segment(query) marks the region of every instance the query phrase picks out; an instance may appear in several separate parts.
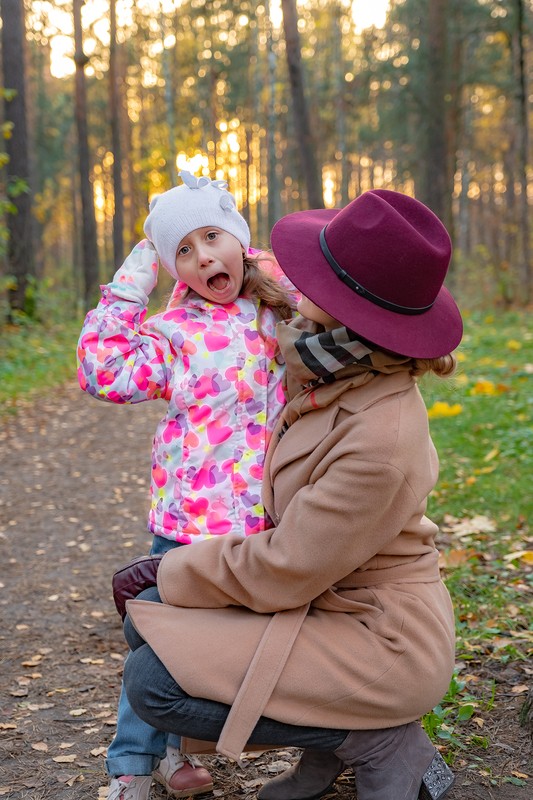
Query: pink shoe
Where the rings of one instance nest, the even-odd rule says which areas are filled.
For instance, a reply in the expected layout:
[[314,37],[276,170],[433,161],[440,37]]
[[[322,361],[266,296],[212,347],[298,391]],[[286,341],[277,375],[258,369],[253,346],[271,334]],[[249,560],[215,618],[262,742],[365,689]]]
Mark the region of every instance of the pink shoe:
[[109,786],[107,800],[149,800],[150,790],[152,779],[151,775],[145,776],[130,776],[122,776],[112,779]]
[[174,798],[183,798],[211,791],[213,787],[212,779],[210,774],[196,757],[184,754],[175,748],[168,746],[166,755],[153,774],[154,779],[165,787],[170,796]]

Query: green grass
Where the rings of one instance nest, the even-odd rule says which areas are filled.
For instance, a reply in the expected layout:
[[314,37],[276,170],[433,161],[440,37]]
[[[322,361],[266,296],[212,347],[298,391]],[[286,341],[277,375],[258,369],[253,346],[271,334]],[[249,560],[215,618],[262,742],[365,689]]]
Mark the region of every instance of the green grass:
[[15,413],[41,394],[69,380],[76,379],[76,345],[81,327],[81,320],[74,319],[47,326],[40,325],[26,321],[19,325],[1,327],[0,332],[0,420],[7,415]]
[[533,541],[529,527],[533,494],[531,487],[533,440],[531,379],[533,375],[533,331],[525,313],[466,316],[464,339],[458,351],[459,367],[455,377],[445,381],[432,377],[420,383],[429,412],[432,435],[439,453],[441,467],[439,482],[429,501],[428,514],[442,528],[438,544],[442,554],[443,575],[453,600],[456,616],[458,670],[442,703],[423,719],[430,736],[446,745],[446,759],[452,761],[468,746],[481,751],[490,745],[479,722],[490,709],[495,691],[491,681],[480,682],[474,671],[481,662],[493,668],[513,662],[523,663],[533,654]]

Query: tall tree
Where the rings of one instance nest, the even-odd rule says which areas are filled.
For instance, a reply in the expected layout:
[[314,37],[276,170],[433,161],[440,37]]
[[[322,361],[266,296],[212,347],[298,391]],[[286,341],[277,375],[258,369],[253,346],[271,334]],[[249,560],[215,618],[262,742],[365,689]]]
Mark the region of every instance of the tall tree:
[[449,9],[447,0],[431,0],[427,13],[427,80],[426,84],[424,170],[419,198],[427,204],[447,226],[451,231],[451,197],[453,188],[448,173],[449,156],[447,151],[446,124],[446,93],[448,70],[447,52],[448,48],[447,25]]
[[82,217],[82,251],[84,286],[84,301],[87,307],[91,306],[98,287],[98,259],[95,212],[93,189],[90,178],[90,159],[88,139],[87,108],[85,74],[84,69],[89,60],[83,50],[81,10],[85,0],[73,0],[74,41],[75,47],[74,59],[76,68],[75,81],[75,111],[77,131],[78,156]]
[[32,308],[28,295],[29,282],[35,274],[35,265],[32,232],[32,217],[30,185],[30,175],[26,105],[25,36],[24,0],[2,0],[1,7],[2,29],[2,61],[4,86],[13,91],[5,94],[6,100],[5,116],[13,123],[14,134],[6,140],[6,151],[9,158],[8,193],[12,206],[11,211],[8,215],[8,267],[15,280],[15,285],[9,291],[9,306],[11,310],[31,313]]
[[110,37],[109,70],[110,110],[113,157],[113,194],[114,202],[113,225],[113,248],[114,264],[117,268],[124,261],[124,197],[122,175],[122,162],[121,109],[123,102],[123,94],[119,76],[116,12],[115,0],[110,1]]
[[529,107],[527,81],[525,34],[525,17],[523,0],[514,0],[514,18],[512,44],[514,72],[516,76],[518,117],[517,135],[519,139],[518,146],[518,180],[520,187],[520,210],[522,250],[521,255],[521,289],[519,295],[526,303],[531,299],[532,283],[529,212],[528,195],[528,171]]
[[299,144],[299,150],[302,173],[305,179],[308,205],[313,208],[324,208],[321,173],[317,165],[315,144],[311,129],[309,112],[304,87],[304,80],[302,64],[296,0],[282,0],[283,24],[285,38],[287,62],[292,98],[294,123]]

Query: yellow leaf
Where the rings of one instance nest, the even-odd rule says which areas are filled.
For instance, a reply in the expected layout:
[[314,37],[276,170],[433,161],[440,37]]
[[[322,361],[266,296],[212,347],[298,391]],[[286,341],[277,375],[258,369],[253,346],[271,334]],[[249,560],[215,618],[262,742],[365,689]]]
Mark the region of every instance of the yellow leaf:
[[496,395],[498,392],[496,387],[492,381],[483,379],[479,379],[470,391],[470,395],[490,395],[488,396]]
[[520,350],[522,346],[521,342],[520,342],[516,340],[512,339],[507,342],[507,346],[510,350],[515,351],[516,351]]
[[486,462],[491,460],[497,456],[500,452],[498,448],[494,448],[482,459]]
[[479,728],[483,728],[484,726],[484,721],[482,718],[478,717],[474,717],[473,720],[478,726]]
[[431,419],[455,416],[462,412],[462,406],[458,403],[451,405],[449,403],[441,401],[436,401],[428,411],[428,417]]
[[528,564],[533,564],[533,551],[529,550],[522,550],[506,554],[504,557],[504,560],[509,561],[519,559],[523,561]]
[[513,770],[511,774],[516,777],[526,779],[530,777],[529,775],[518,771]]
[[14,724],[10,723],[0,723],[0,730],[16,730],[17,728],[18,727]]

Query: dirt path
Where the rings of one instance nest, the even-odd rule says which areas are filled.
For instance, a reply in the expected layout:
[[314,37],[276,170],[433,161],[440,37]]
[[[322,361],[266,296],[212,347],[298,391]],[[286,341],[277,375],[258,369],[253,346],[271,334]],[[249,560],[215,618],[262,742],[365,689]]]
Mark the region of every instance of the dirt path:
[[[144,528],[147,510],[150,441],[162,408],[157,402],[135,407],[116,407],[92,400],[73,385],[30,407],[0,429],[0,546],[2,569],[0,577],[0,663],[0,796],[16,800],[104,798],[107,781],[104,768],[105,748],[113,735],[123,659],[126,651],[110,590],[110,577],[115,569],[135,555],[149,551],[149,536]],[[518,724],[519,701],[501,676],[489,729],[483,732],[490,740],[489,749],[467,754],[458,766],[458,780],[449,800],[521,800],[531,796],[531,781],[523,787],[507,783],[510,778],[531,773],[529,738]],[[250,758],[246,768],[238,768],[221,758],[206,759],[216,778],[215,797],[254,798],[258,785],[294,760],[296,752],[288,749]],[[354,798],[353,785],[348,777],[341,779],[330,798]],[[160,789],[153,789],[154,800],[165,796]]]

